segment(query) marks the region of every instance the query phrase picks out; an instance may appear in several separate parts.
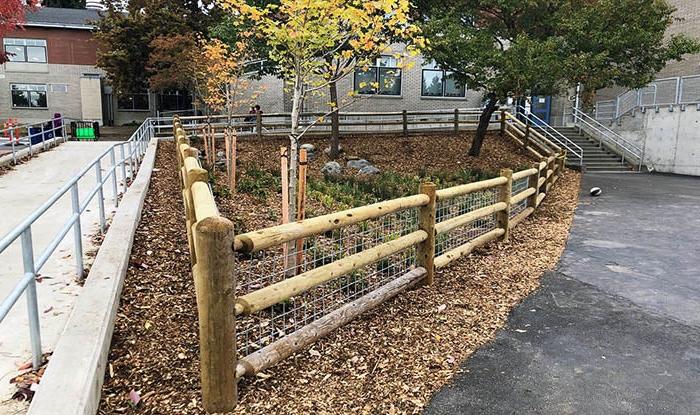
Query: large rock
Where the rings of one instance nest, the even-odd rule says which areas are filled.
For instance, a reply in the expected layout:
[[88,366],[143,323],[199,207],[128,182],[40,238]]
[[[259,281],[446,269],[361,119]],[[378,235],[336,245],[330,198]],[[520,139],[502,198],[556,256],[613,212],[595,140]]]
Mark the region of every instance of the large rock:
[[[329,155],[330,155],[330,147],[328,147],[324,149],[324,154]],[[344,152],[344,148],[343,147],[339,145],[339,154]]]
[[368,165],[363,167],[359,170],[358,174],[363,175],[375,175],[380,173],[380,170],[376,167],[372,165]]
[[366,167],[371,165],[371,163],[364,159],[359,159],[355,160],[350,160],[346,163],[348,168],[356,169],[360,170]]
[[339,175],[342,173],[342,169],[339,163],[335,162],[336,161],[333,161],[326,163],[321,170],[321,171],[324,175],[333,176]]

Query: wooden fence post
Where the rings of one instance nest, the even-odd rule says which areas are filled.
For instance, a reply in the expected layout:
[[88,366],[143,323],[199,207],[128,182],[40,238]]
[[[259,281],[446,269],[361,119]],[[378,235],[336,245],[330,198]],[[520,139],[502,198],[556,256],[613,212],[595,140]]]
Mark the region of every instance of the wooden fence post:
[[198,296],[198,308],[200,343],[200,370],[202,386],[202,396],[204,409],[210,413],[232,412],[237,403],[237,383],[235,374],[236,360],[235,329],[235,289],[234,258],[231,246],[234,240],[233,223],[227,219],[217,216],[210,216],[203,219],[195,225],[195,245],[197,261],[194,270]]
[[506,209],[497,213],[497,219],[498,227],[504,229],[503,240],[507,241],[509,237],[509,223],[511,207],[512,183],[512,175],[513,173],[511,169],[503,169],[499,172],[501,176],[506,178],[507,182],[500,188],[499,201],[506,203]]
[[456,108],[454,110],[454,132],[457,133],[458,133],[459,129],[459,110],[460,109]]
[[558,174],[561,175],[563,174],[565,166],[566,160],[566,151],[563,149],[562,149],[560,154],[559,163],[559,170]]
[[256,112],[256,129],[257,137],[258,139],[262,138],[262,115],[260,112]]
[[425,284],[431,286],[434,282],[434,261],[436,246],[435,247],[436,237],[435,225],[436,219],[436,186],[433,182],[420,183],[419,193],[426,194],[429,198],[429,203],[419,208],[419,229],[424,230],[428,236],[426,240],[418,244],[416,253],[417,265],[426,269]]
[[501,110],[500,115],[500,132],[501,136],[504,136],[505,135],[506,127],[506,112],[505,110]]
[[403,132],[404,137],[407,137],[408,135],[408,119],[407,110],[403,110],[402,112],[402,116]]
[[532,195],[528,197],[527,202],[527,207],[537,208],[537,201],[539,193],[539,188],[538,184],[540,176],[540,172],[539,167],[540,163],[534,163],[531,168],[535,168],[538,172],[528,177],[528,187],[536,189]]

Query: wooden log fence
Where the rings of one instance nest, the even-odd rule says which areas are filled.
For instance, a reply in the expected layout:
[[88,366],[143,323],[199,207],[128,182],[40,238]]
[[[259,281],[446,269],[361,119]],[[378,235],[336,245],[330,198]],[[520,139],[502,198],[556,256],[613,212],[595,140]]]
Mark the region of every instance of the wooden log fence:
[[[436,190],[433,183],[422,183],[417,194],[311,218],[294,221],[234,236],[232,222],[220,216],[207,182],[207,172],[199,165],[197,149],[190,147],[182,121],[176,116],[173,125],[189,242],[199,315],[201,375],[204,409],[211,413],[232,411],[237,403],[236,381],[240,378],[257,374],[304,348],[373,307],[419,283],[433,284],[435,271],[495,240],[508,238],[509,232],[537,209],[563,172],[566,154],[532,129],[528,131],[528,138],[524,141],[525,125],[504,111],[497,121],[503,133],[521,144],[541,161],[522,171],[502,170],[500,176],[492,179]],[[302,326],[287,332],[244,356],[238,356],[236,345],[236,319],[267,312],[300,296],[334,283],[374,264],[385,263],[401,252],[409,252],[413,265],[360,297],[345,297],[340,305]],[[236,267],[243,267],[246,260],[265,250],[271,256],[287,244],[385,220],[404,213],[411,221],[398,223],[406,229],[391,229],[391,236],[373,240],[375,244],[309,268],[301,269],[304,253],[301,248],[296,266],[301,272],[261,286],[253,286],[246,292],[236,297]],[[439,239],[461,231],[479,232],[452,241],[438,254],[436,249]],[[266,125],[259,114],[256,121],[258,127]],[[404,113],[395,113],[405,119]]]

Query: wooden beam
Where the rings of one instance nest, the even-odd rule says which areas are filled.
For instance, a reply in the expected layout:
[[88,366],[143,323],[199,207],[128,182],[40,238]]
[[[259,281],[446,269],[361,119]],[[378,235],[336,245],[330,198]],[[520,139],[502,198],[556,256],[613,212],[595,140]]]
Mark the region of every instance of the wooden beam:
[[535,193],[536,189],[532,188],[528,188],[511,197],[511,205],[515,205],[524,200]]
[[234,259],[230,249],[233,238],[233,224],[227,219],[216,216],[210,216],[199,221],[195,226],[196,249],[198,261],[194,271],[198,293],[197,300],[200,346],[200,370],[202,389],[202,401],[205,410],[210,413],[219,413],[232,411],[237,403],[237,384],[234,370],[236,363],[234,300],[235,286]]
[[241,242],[236,244],[243,252],[252,252],[261,250],[284,243],[306,237],[320,234],[367,220],[376,219],[383,216],[407,209],[423,206],[429,203],[429,197],[421,194],[399,198],[338,212],[307,219],[302,222],[294,222],[247,233],[237,236],[236,240]]
[[503,202],[498,202],[498,203],[477,209],[460,216],[452,218],[448,220],[440,222],[435,225],[436,234],[444,234],[462,226],[464,226],[476,220],[481,218],[506,209],[507,208],[507,204]]
[[443,254],[435,258],[435,268],[441,268],[447,265],[454,260],[470,254],[475,249],[497,239],[505,234],[505,230],[500,228],[496,228],[466,243]]
[[436,192],[436,197],[438,201],[448,199],[491,188],[505,184],[507,179],[503,177],[498,177],[486,180],[452,187],[438,190]]

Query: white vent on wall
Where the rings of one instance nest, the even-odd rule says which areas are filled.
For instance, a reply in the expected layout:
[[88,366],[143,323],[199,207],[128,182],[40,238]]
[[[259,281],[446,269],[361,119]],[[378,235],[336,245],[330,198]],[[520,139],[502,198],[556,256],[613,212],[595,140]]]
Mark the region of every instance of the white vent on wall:
[[68,85],[66,84],[50,84],[51,92],[56,93],[67,93],[68,91]]

